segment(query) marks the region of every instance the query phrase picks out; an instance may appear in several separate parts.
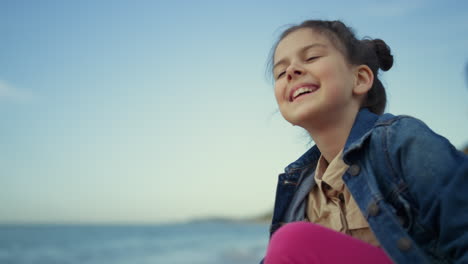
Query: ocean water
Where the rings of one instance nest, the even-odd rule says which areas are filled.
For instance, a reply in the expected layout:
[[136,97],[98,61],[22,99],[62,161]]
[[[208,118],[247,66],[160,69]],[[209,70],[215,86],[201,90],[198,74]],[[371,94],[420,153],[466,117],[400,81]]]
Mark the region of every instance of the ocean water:
[[218,263],[233,264],[258,263],[264,254],[268,240],[268,225],[255,223],[205,221],[181,224],[159,225],[0,225],[0,264],[142,264],[153,264],[157,263],[174,264],[211,264]]

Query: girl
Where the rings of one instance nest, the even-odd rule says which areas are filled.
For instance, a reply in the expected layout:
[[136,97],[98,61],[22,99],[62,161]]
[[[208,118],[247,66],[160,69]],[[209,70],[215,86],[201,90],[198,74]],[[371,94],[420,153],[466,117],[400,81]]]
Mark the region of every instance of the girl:
[[448,140],[436,134],[422,122],[412,117],[383,114],[386,103],[385,89],[378,78],[379,69],[386,71],[392,67],[393,59],[388,46],[380,39],[357,40],[351,29],[339,21],[323,21],[311,20],[290,28],[283,32],[273,50],[273,73],[275,81],[275,96],[282,116],[289,122],[305,129],[317,144],[296,161],[286,167],[285,172],[279,175],[275,205],[271,228],[271,240],[264,260],[265,264],[286,263],[468,263],[468,157],[454,148]]

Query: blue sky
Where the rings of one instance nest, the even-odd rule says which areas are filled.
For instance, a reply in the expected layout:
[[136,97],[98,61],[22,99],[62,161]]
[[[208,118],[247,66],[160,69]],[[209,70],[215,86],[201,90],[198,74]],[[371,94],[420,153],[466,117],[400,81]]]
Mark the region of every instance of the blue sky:
[[225,1],[27,1],[2,0],[0,4],[0,109],[1,116],[0,159],[0,222],[160,222],[186,220],[194,217],[219,216],[241,217],[260,214],[272,208],[277,176],[289,162],[293,161],[309,147],[307,136],[298,128],[288,125],[277,111],[271,83],[264,73],[270,49],[284,25],[298,23],[308,18],[340,19],[355,29],[357,35],[385,39],[395,55],[394,68],[381,75],[389,96],[388,112],[413,115],[425,121],[434,131],[445,136],[459,149],[468,144],[468,87],[464,73],[468,58],[468,4],[458,1],[342,1]]

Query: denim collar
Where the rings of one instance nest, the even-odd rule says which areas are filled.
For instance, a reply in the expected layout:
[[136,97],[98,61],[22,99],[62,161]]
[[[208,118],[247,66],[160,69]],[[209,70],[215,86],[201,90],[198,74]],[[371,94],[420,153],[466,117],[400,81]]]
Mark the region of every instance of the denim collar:
[[[354,123],[344,147],[344,155],[353,149],[359,148],[370,133],[375,124],[379,117],[380,116],[371,112],[366,108],[364,108],[359,111],[357,115]],[[286,173],[290,173],[296,170],[301,170],[311,166],[315,166],[316,163],[321,155],[320,151],[316,145],[314,145],[296,161],[288,165],[285,169]]]

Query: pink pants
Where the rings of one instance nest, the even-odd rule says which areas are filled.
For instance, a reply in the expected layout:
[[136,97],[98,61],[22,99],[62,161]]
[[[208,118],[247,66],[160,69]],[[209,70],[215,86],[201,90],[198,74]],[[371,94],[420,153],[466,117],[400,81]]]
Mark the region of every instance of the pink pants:
[[267,264],[301,264],[324,263],[333,264],[337,263],[382,264],[389,264],[393,263],[383,250],[379,248],[352,237],[318,225],[305,222],[296,222],[285,225],[281,228],[273,235],[268,248],[264,263]]

